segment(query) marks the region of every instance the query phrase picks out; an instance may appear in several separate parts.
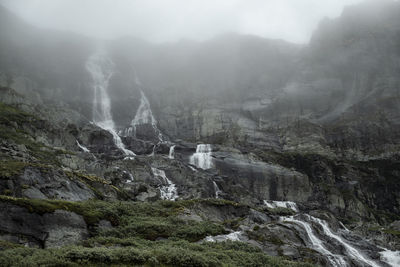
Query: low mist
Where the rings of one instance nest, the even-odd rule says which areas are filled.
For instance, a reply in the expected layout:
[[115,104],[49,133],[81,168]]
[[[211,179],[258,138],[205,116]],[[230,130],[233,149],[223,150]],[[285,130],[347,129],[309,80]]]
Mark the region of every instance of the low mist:
[[340,15],[344,6],[361,2],[360,0],[273,0],[269,1],[259,0],[246,1],[242,0],[225,0],[213,1],[191,0],[187,1],[179,0],[132,0],[83,0],[79,1],[59,0],[2,0],[1,3],[33,25],[49,28],[71,31],[98,38],[114,38],[128,35],[156,42],[174,41],[184,39],[204,40],[223,33],[231,32],[255,35],[268,38],[279,39],[297,43],[307,43],[312,33],[321,19],[325,17],[335,17]]

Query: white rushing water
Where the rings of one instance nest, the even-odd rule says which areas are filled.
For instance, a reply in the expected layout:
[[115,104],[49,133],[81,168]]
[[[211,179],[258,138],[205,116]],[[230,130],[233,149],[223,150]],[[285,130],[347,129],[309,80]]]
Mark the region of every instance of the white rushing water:
[[175,145],[172,145],[169,150],[169,154],[168,158],[170,159],[174,159],[174,153]]
[[163,141],[163,137],[161,133],[157,127],[157,121],[155,118],[151,109],[150,103],[143,91],[143,86],[135,71],[134,75],[135,79],[135,83],[140,90],[141,97],[139,106],[132,121],[131,120],[131,125],[127,130],[126,135],[132,135],[136,137],[136,130],[138,125],[151,124],[155,132],[158,136],[159,141],[161,142]]
[[343,256],[334,254],[327,250],[324,245],[322,240],[319,239],[313,232],[311,224],[305,221],[300,220],[296,219],[292,216],[288,217],[284,217],[283,220],[286,221],[295,223],[303,227],[305,230],[307,234],[309,241],[311,242],[312,248],[319,252],[327,258],[331,264],[333,266],[337,267],[348,266]]
[[[158,143],[154,144],[152,152],[149,156],[154,156],[156,148],[159,144],[164,142],[162,133],[157,126],[157,122],[152,112],[149,101],[143,91],[144,90],[140,90],[141,96],[140,100],[140,104],[137,110],[134,118],[131,122],[131,126],[123,132],[125,136],[132,136],[137,137],[137,128],[139,125],[143,125],[147,124],[151,125],[158,139]],[[135,82],[141,89],[142,87],[141,83],[135,73]]]
[[203,170],[209,169],[213,167],[212,156],[212,149],[210,144],[199,144],[196,149],[196,153],[195,153],[189,158],[190,164],[194,165],[198,168],[205,169]]
[[[341,236],[333,231],[329,226],[327,222],[318,218],[305,214],[307,220],[303,220],[300,218],[296,218],[296,220],[293,216],[287,217],[283,217],[281,220],[295,223],[302,226],[305,230],[307,234],[308,238],[311,243],[313,248],[318,251],[322,254],[327,257],[332,266],[347,266],[349,265],[345,260],[344,256],[335,254],[328,250],[321,239],[315,234],[312,227],[312,223],[321,227],[324,233],[320,233],[327,237],[326,240],[334,240],[343,247],[347,256],[351,258],[356,262],[363,264],[363,266],[368,266],[377,267],[382,266],[374,261],[370,259],[365,255],[358,249]],[[382,258],[386,257],[386,262],[391,261],[395,261],[395,257],[396,253],[384,251],[385,252],[381,252]]]
[[233,232],[229,234],[225,235],[211,236],[207,236],[204,240],[204,241],[209,242],[223,242],[228,240],[233,241],[241,241],[242,232],[238,231],[237,232]]
[[112,61],[103,49],[98,49],[88,60],[86,63],[86,69],[91,74],[93,82],[92,86],[94,94],[93,107],[93,122],[98,126],[111,133],[115,144],[125,155],[134,156],[135,153],[125,148],[125,147],[121,139],[115,130],[115,125],[111,113],[111,102],[107,90],[108,90],[109,82],[114,72],[115,67]]
[[84,146],[80,144],[78,140],[76,140],[76,142],[78,146],[82,151],[86,153],[90,153],[90,150]]
[[381,256],[381,260],[389,265],[393,267],[397,267],[400,266],[400,251],[392,251],[385,249],[384,251],[380,252]]
[[134,177],[133,176],[130,172],[124,171],[122,172],[127,175],[129,178],[130,179],[126,180],[126,183],[130,183],[134,181]]
[[173,201],[177,199],[178,198],[177,189],[175,185],[176,184],[173,184],[171,180],[168,179],[164,171],[152,167],[152,169],[153,175],[159,178],[161,178],[162,182],[167,185],[165,185],[161,186],[160,191],[161,198],[167,200],[171,200]]
[[157,122],[152,112],[149,101],[148,100],[143,91],[141,89],[141,95],[140,104],[138,108],[134,118],[131,122],[131,131],[133,128],[133,135],[136,136],[136,128],[138,125],[149,124],[153,126],[154,130],[156,130],[158,134],[158,132],[159,132],[157,128]]
[[314,221],[322,227],[325,234],[326,235],[342,244],[343,246],[346,250],[348,255],[358,262],[361,262],[368,265],[368,266],[379,267],[380,265],[369,259],[365,256],[357,249],[351,245],[344,239],[340,236],[336,234],[333,233],[333,232],[328,225],[326,221],[310,216],[309,215],[310,220]]
[[276,201],[264,200],[264,205],[268,206],[267,207],[272,209],[277,208],[285,208],[290,209],[296,212],[298,212],[297,204],[291,201]]
[[219,196],[222,192],[218,186],[215,181],[213,181],[213,185],[215,193],[215,198],[217,198],[218,200]]

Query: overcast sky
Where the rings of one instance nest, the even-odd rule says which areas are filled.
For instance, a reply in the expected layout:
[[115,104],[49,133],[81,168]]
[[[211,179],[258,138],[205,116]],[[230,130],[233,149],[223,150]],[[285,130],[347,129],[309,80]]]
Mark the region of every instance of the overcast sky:
[[112,38],[124,35],[131,35],[156,42],[173,41],[186,38],[201,40],[206,39],[221,33],[234,32],[257,35],[270,38],[279,38],[298,43],[306,43],[322,18],[339,16],[344,6],[360,2],[363,0],[0,0],[0,2],[32,24],[39,26],[73,31],[92,36],[103,38]]

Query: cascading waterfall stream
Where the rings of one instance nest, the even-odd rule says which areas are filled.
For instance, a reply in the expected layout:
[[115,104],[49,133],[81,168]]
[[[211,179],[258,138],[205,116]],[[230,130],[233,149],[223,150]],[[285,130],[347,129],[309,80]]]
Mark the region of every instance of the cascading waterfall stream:
[[[303,227],[307,234],[308,238],[311,243],[313,248],[318,251],[322,254],[328,259],[332,266],[336,266],[340,267],[345,266],[349,266],[344,257],[344,256],[335,254],[328,250],[321,239],[313,232],[312,223],[313,223],[321,227],[323,232],[322,234],[329,238],[326,240],[334,240],[342,246],[345,250],[348,257],[359,263],[361,263],[366,266],[378,267],[382,265],[380,265],[374,261],[369,259],[360,251],[339,235],[333,232],[326,221],[314,217],[307,214],[303,215],[308,219],[303,221],[300,217],[296,218],[293,216],[287,217],[283,217],[280,219],[284,222],[292,222],[297,224]],[[387,255],[388,261],[394,259],[389,257],[395,254],[389,252]],[[384,261],[385,252],[381,252],[382,257]]]
[[296,223],[304,228],[307,234],[308,238],[311,243],[313,249],[317,250],[319,252],[327,258],[331,264],[333,266],[337,267],[348,266],[342,255],[336,255],[327,250],[323,244],[323,241],[318,238],[313,232],[311,225],[307,222],[295,219],[294,219],[293,215],[289,217],[284,217],[283,219],[284,221]]
[[213,185],[215,193],[215,198],[216,198],[218,199],[220,194],[222,193],[222,192],[215,181],[213,181]]
[[174,153],[175,145],[172,145],[169,150],[169,154],[168,158],[170,159],[174,159]]
[[196,153],[195,153],[191,156],[189,160],[190,164],[194,165],[198,168],[205,169],[203,170],[209,169],[213,167],[212,156],[212,149],[210,144],[199,144],[196,149]]
[[78,146],[82,151],[86,153],[90,153],[90,150],[84,146],[80,144],[78,140],[76,140],[76,142]]
[[140,81],[135,72],[134,74],[135,78],[135,83],[140,90],[141,97],[139,106],[137,110],[133,119],[132,119],[130,127],[120,132],[125,136],[132,136],[137,137],[137,132],[138,126],[148,124],[152,126],[154,132],[157,136],[158,140],[157,144],[154,144],[152,152],[149,156],[154,156],[156,148],[161,144],[159,143],[164,143],[164,139],[163,135],[157,126],[157,121],[154,116],[149,102],[146,96],[143,91],[143,87]]
[[176,185],[170,180],[167,177],[164,171],[153,167],[151,168],[154,176],[161,178],[162,182],[167,185],[161,187],[160,190],[161,198],[167,200],[171,200],[173,201],[177,199],[178,197]]
[[149,101],[148,100],[143,91],[141,91],[141,95],[140,104],[134,118],[131,123],[132,128],[134,132],[133,133],[135,137],[136,135],[136,126],[145,124],[149,124],[153,126],[154,129],[158,131],[157,126],[157,122],[152,112]]
[[135,153],[125,148],[125,147],[121,139],[115,130],[115,125],[111,113],[111,102],[107,91],[109,84],[109,82],[114,72],[114,64],[103,49],[98,49],[88,60],[86,63],[86,69],[91,74],[93,82],[92,86],[94,94],[93,107],[93,121],[96,125],[112,134],[114,143],[125,155],[134,156]]
[[321,220],[321,219],[310,216],[309,215],[310,220],[315,222],[321,226],[325,234],[331,238],[334,239],[344,246],[349,256],[356,260],[364,263],[370,266],[377,267],[381,266],[377,264],[374,261],[370,260],[366,257],[359,251],[355,248],[346,242],[343,238],[338,235],[334,234],[329,227],[326,221]]
[[132,121],[131,122],[131,126],[126,130],[125,134],[128,135],[132,135],[136,137],[136,134],[137,126],[146,124],[150,124],[153,128],[155,132],[158,136],[159,142],[163,142],[163,136],[161,132],[157,127],[157,121],[155,118],[151,109],[150,103],[143,91],[143,87],[141,82],[135,72],[134,74],[135,78],[135,83],[136,85],[140,90],[141,97],[139,106]]

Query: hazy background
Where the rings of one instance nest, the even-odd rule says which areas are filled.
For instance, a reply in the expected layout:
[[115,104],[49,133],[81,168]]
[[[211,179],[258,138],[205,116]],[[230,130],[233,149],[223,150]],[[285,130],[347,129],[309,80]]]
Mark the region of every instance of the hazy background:
[[222,33],[233,32],[256,35],[271,38],[278,38],[297,43],[306,43],[322,18],[339,16],[344,6],[361,2],[361,0],[217,0],[76,0],[0,0],[0,2],[30,23],[38,26],[71,31],[100,38],[113,38],[125,35],[130,35],[156,42],[174,41],[182,39],[188,39],[203,40]]

